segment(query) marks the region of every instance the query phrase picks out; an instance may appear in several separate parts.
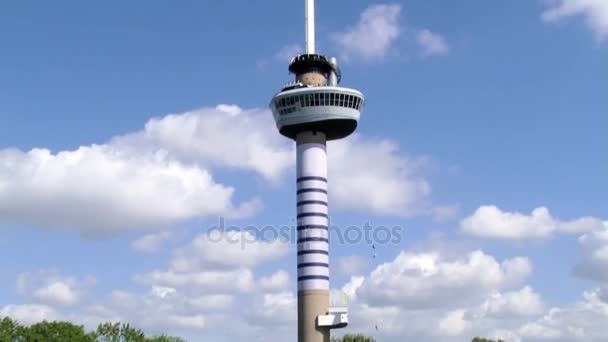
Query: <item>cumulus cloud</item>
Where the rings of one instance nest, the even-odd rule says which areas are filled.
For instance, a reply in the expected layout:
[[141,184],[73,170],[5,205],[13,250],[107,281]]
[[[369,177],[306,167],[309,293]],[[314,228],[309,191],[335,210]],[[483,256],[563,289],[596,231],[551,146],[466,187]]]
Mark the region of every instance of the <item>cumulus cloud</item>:
[[251,323],[255,325],[267,327],[275,327],[279,325],[295,324],[297,317],[296,297],[291,291],[284,291],[283,292],[273,293],[267,293],[257,297],[254,303],[252,311],[248,314],[248,318]]
[[[54,153],[46,149],[33,149],[27,152],[11,149],[0,150],[0,222],[35,225],[46,228],[75,231],[88,236],[110,235],[131,229],[166,229],[182,221],[206,216],[245,217],[255,214],[261,207],[261,201],[255,198],[236,204],[234,200],[235,188],[217,182],[213,175],[214,170],[240,170],[257,174],[270,183],[278,183],[295,164],[294,144],[278,134],[268,110],[244,110],[237,106],[220,105],[181,114],[173,114],[149,120],[142,131],[115,137],[105,144],[86,146]],[[420,161],[400,156],[396,143],[386,140],[368,140],[358,136],[330,144],[330,163],[332,198],[336,207],[392,215],[407,216],[414,212],[430,191],[428,183],[416,174]],[[169,233],[145,237],[133,245],[134,249],[153,251]],[[353,191],[362,193],[354,197]]]
[[484,336],[516,342],[522,340],[517,331],[521,326],[538,318],[546,308],[540,294],[529,286],[520,286],[532,271],[530,261],[523,257],[515,257],[499,261],[494,257],[480,250],[463,254],[442,250],[429,249],[414,253],[402,252],[392,261],[379,265],[370,273],[364,276],[352,277],[340,290],[332,289],[332,300],[346,294],[349,300],[350,324],[351,329],[373,336],[379,340],[393,342],[407,340],[452,342],[469,340],[474,336]]
[[[128,322],[153,333],[175,331],[182,335],[200,336],[209,333],[209,339],[215,340],[223,327],[237,329],[225,324],[235,317],[257,327],[270,326],[271,318],[282,320],[296,315],[292,307],[296,297],[286,290],[289,285],[289,273],[279,270],[265,277],[256,277],[254,266],[281,258],[287,251],[288,245],[272,241],[261,241],[246,233],[229,232],[213,237],[202,234],[183,247],[175,249],[171,255],[168,269],[139,274],[133,277],[135,283],[149,289],[145,292],[133,290],[115,290],[101,299],[91,299],[92,303],[83,303],[79,308],[64,316],[91,327],[108,320]],[[238,311],[232,311],[238,302]],[[238,326],[244,332],[248,327]]]
[[[166,270],[156,270],[134,276],[134,281],[141,285],[148,286],[152,289],[148,295],[142,295],[121,291],[114,294],[104,305],[110,312],[110,316],[137,317],[142,325],[151,326],[164,326],[175,329],[191,329],[212,334],[218,334],[224,325],[233,334],[243,334],[250,337],[259,329],[273,327],[279,329],[275,324],[292,320],[295,315],[295,296],[287,290],[290,284],[287,271],[279,270],[266,276],[256,276],[256,267],[284,257],[290,248],[285,242],[256,240],[249,232],[217,232],[199,235],[186,245],[175,249],[172,253]],[[157,306],[161,308],[150,317],[138,317],[145,311]],[[226,322],[235,320],[235,316],[239,324],[226,326]],[[161,322],[163,316],[173,317],[165,322]],[[238,337],[233,336],[224,338],[229,341]],[[136,310],[128,308],[133,306],[140,306]],[[209,339],[218,340],[217,336]],[[238,308],[233,311],[238,302]]]
[[[532,270],[527,258],[516,257],[499,262],[493,257],[481,251],[473,251],[464,256],[459,256],[431,250],[414,253],[403,252],[393,261],[380,265],[367,276],[354,277],[340,290],[331,291],[333,296],[348,293],[350,301],[350,326],[357,331],[372,335],[379,340],[393,342],[408,340],[452,342],[470,340],[472,336],[481,336],[515,342],[530,341],[546,341],[561,342],[582,340],[596,342],[608,340],[608,329],[604,323],[608,318],[608,290],[603,286],[583,293],[583,298],[577,302],[556,307],[548,307],[539,293],[529,286],[518,286]],[[599,239],[597,231],[586,235]]]
[[[289,283],[289,274],[283,269],[259,278],[254,271],[256,266],[281,258],[288,250],[288,245],[274,241],[260,241],[245,233],[229,232],[213,238],[205,234],[197,237],[185,246],[174,250],[170,257],[168,269],[139,274],[133,277],[134,282],[147,290],[112,290],[109,295],[83,298],[86,279],[63,276],[56,270],[21,273],[17,280],[17,291],[35,303],[48,302],[49,306],[34,304],[8,305],[0,308],[0,316],[4,314],[28,323],[34,323],[41,320],[59,318],[83,324],[89,328],[106,321],[120,321],[135,325],[151,333],[169,333],[184,336],[206,336],[205,339],[218,340],[218,335],[223,335],[222,329],[230,329],[221,340],[232,340],[236,335],[251,336],[263,335],[262,330],[281,322],[293,321],[295,314],[295,295],[287,290]],[[237,317],[238,324],[228,324]],[[285,327],[277,327],[281,331],[286,332]],[[238,302],[238,310],[234,308]]]
[[551,0],[547,1],[547,8],[543,11],[542,16],[543,21],[551,23],[559,21],[572,16],[583,16],[588,26],[594,33],[597,39],[602,40],[608,38],[608,2],[604,0]]
[[22,304],[20,305],[7,305],[3,307],[0,307],[0,317],[10,317],[22,324],[29,325],[45,320],[50,321],[60,319],[60,315],[51,307],[46,305],[32,304]]
[[163,232],[154,233],[145,235],[138,239],[132,242],[131,248],[137,251],[145,253],[152,253],[157,251],[161,248],[163,244],[174,239],[176,234],[175,231],[161,231]]
[[543,207],[539,207],[533,210],[529,216],[518,212],[505,212],[495,206],[481,206],[472,215],[462,220],[460,224],[461,231],[474,236],[488,238],[506,240],[518,240],[541,239],[549,238],[557,233],[568,233],[575,234],[602,229],[603,225],[602,221],[596,218],[590,217],[583,217],[569,221],[562,221],[552,216],[547,208]]
[[51,269],[34,272],[26,272],[20,273],[17,277],[17,293],[31,298],[40,303],[63,306],[77,304],[80,300],[88,288],[95,283],[95,279],[91,276],[79,278],[61,275],[59,271],[55,269]]
[[457,336],[462,334],[469,326],[470,322],[465,319],[465,310],[460,309],[448,312],[438,323],[438,327],[441,334],[447,336]]
[[[160,297],[153,294],[141,294],[125,291],[115,290],[98,303],[83,310],[76,321],[85,322],[89,321],[94,324],[99,321],[115,320],[130,323],[148,331],[156,332],[165,331],[174,331],[175,329],[196,330],[204,329],[206,325],[206,316],[214,307],[209,308],[198,305],[203,299],[187,296],[177,291],[168,296]],[[229,298],[227,304],[231,304]]]
[[408,216],[422,212],[431,190],[427,181],[418,174],[424,163],[423,159],[408,158],[398,153],[398,144],[389,140],[383,140],[363,139],[357,135],[348,140],[332,142],[328,145],[329,171],[330,182],[329,189],[331,193],[332,205],[343,208],[366,211],[379,214],[398,216]]
[[254,171],[270,181],[276,181],[292,165],[295,158],[292,144],[278,135],[271,114],[266,110],[251,109],[247,110],[234,105],[219,105],[214,108],[206,108],[181,114],[172,114],[149,120],[142,131],[112,139],[112,144],[128,150],[134,149],[139,152],[143,150],[154,151],[165,151],[180,161],[193,163],[207,167],[218,167]]
[[289,276],[288,271],[280,270],[267,277],[261,277],[259,280],[259,286],[262,290],[266,291],[281,290],[287,288],[289,284]]
[[580,277],[602,282],[608,283],[608,224],[604,222],[605,228],[601,230],[590,232],[581,236],[579,240],[582,256],[582,260],[574,267],[574,274]]
[[380,4],[378,5],[373,5],[364,10],[359,19],[358,23],[347,30],[343,32],[335,34],[334,38],[337,43],[342,49],[343,57],[348,59],[357,58],[367,61],[382,59],[392,47],[401,33],[400,24],[401,6],[397,4]]
[[172,161],[161,155],[129,155],[109,145],[82,147],[74,151],[66,151],[54,154],[44,149],[35,149],[25,153],[14,150],[0,150],[0,218],[5,222],[25,223],[46,227],[67,227],[78,230],[85,234],[100,234],[118,231],[124,227],[137,228],[160,225],[195,216],[224,214],[240,210],[232,205],[231,199],[234,189],[215,183],[210,173],[199,168]]
[[[226,291],[241,292],[248,292],[255,291],[259,287],[253,273],[252,268],[261,263],[278,259],[284,256],[288,250],[287,243],[276,241],[264,241],[256,240],[254,236],[247,232],[231,232],[203,234],[196,237],[191,243],[184,247],[176,249],[172,254],[167,271],[156,270],[148,273],[136,275],[134,279],[139,283],[152,286],[159,286],[175,288],[190,291],[203,291],[207,293],[222,293]],[[267,278],[261,278],[261,287],[266,288],[280,288],[288,283],[287,275],[283,272],[278,272]]]
[[559,342],[578,341],[585,341],[598,342],[608,340],[608,328],[605,323],[608,319],[608,303],[601,298],[601,289],[595,289],[583,292],[583,298],[574,304],[561,307],[555,307],[551,308],[539,319],[522,325],[516,332],[523,341],[534,341],[538,340]]
[[530,262],[527,258],[519,257],[505,260],[499,263],[495,258],[480,251],[473,251],[463,258],[451,259],[446,257],[439,252],[410,253],[402,252],[392,261],[378,266],[365,280],[357,292],[357,296],[369,304],[378,306],[399,305],[411,309],[423,309],[427,308],[462,305],[481,295],[490,293],[494,290],[516,285],[531,273],[532,267]]
[[222,232],[217,231],[206,234],[202,234],[193,239],[191,243],[185,247],[177,249],[173,254],[170,263],[172,268],[179,272],[186,272],[204,269],[217,269],[222,270],[226,267],[251,267],[266,261],[275,260],[284,256],[288,251],[289,247],[287,243],[276,240],[265,241],[257,240],[255,236],[248,232],[238,232],[234,231]]
[[234,106],[221,106],[150,120],[142,131],[114,138],[107,144],[83,146],[75,150],[54,152],[44,149],[34,149],[28,152],[10,149],[0,150],[0,217],[3,222],[30,224],[46,227],[69,228],[89,235],[106,234],[127,229],[155,227],[174,224],[179,221],[203,216],[218,215],[237,217],[249,216],[259,209],[261,203],[255,199],[236,206],[233,202],[234,188],[216,183],[209,168],[233,168],[253,171],[270,180],[275,179],[293,163],[293,147],[277,139],[268,111],[246,111]]
[[416,36],[416,40],[422,49],[424,56],[440,56],[445,55],[449,53],[449,47],[444,37],[437,33],[432,32],[427,29],[419,30]]
[[531,287],[525,285],[525,287],[517,291],[502,293],[498,292],[492,293],[482,305],[483,310],[485,315],[496,317],[523,316],[531,316],[541,313],[544,308],[544,304],[541,298],[540,294],[536,293]]
[[[516,287],[531,270],[528,259],[516,257],[499,262],[493,257],[481,251],[458,255],[430,250],[413,253],[402,252],[395,260],[379,266],[368,275],[352,277],[340,290],[333,290],[331,295],[341,299],[345,292],[349,298],[351,329],[371,335],[382,341],[395,342],[404,340],[456,342],[480,335],[512,341],[539,340],[538,336],[561,337],[556,342],[578,340],[580,336],[591,337],[590,341],[602,341],[606,336],[601,324],[596,323],[606,319],[606,292],[598,289],[585,294],[585,300],[574,305],[545,311],[541,296],[528,286]],[[188,337],[222,341],[248,339],[253,340],[265,336],[270,326],[278,334],[276,340],[288,340],[293,337],[297,310],[295,294],[284,287],[288,274],[284,271],[278,271],[268,276],[259,278],[251,274],[251,288],[245,289],[223,283],[221,287],[208,287],[206,283],[188,282],[164,286],[159,282],[148,283],[149,291],[144,293],[116,290],[90,303],[59,312],[50,306],[28,304],[0,306],[0,315],[7,314],[30,323],[46,319],[68,319],[91,327],[102,321],[114,320],[128,322],[152,333],[162,332]],[[251,271],[246,264],[227,263],[211,278],[222,277],[223,273]],[[398,294],[394,300],[385,301],[369,295],[370,292]],[[198,263],[204,272],[218,264],[214,261],[210,263]],[[263,260],[264,256],[252,252],[253,257]],[[416,300],[411,299],[418,293],[423,297]],[[431,292],[437,295],[438,299],[427,294]],[[399,294],[398,284],[405,294]],[[230,280],[238,281],[238,276]]]

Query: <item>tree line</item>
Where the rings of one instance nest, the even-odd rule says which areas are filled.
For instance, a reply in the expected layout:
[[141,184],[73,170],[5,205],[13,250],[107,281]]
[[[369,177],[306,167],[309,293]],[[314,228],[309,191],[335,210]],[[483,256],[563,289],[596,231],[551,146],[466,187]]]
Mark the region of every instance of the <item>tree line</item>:
[[186,342],[182,339],[165,335],[155,336],[147,336],[140,330],[128,324],[114,323],[102,323],[93,331],[86,331],[83,326],[74,324],[69,322],[49,322],[45,321],[28,326],[24,326],[9,318],[3,318],[0,322],[0,342]]
[[[61,322],[57,321],[51,322],[45,321],[28,326],[22,325],[15,321],[9,318],[4,318],[0,320],[0,342],[187,342],[179,337],[174,337],[166,335],[152,336],[146,336],[144,332],[128,324],[118,323],[100,323],[94,331],[86,331],[82,325],[78,325],[68,322]],[[330,342],[377,342],[373,337],[366,336],[359,334],[348,334],[339,338],[334,336]],[[492,340],[484,338],[476,337],[470,342],[506,342],[502,340]]]

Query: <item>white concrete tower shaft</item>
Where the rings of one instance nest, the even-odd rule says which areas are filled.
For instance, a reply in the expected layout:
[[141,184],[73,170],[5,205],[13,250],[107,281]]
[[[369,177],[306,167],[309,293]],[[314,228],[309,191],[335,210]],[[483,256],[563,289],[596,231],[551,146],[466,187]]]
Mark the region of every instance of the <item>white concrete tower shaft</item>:
[[297,148],[297,272],[298,342],[330,342],[330,330],[347,327],[348,322],[348,311],[346,307],[330,307],[330,283],[328,191],[326,141],[345,138],[354,132],[357,126],[364,101],[363,94],[357,90],[340,86],[341,72],[335,59],[315,53],[315,0],[305,0],[305,30],[306,52],[293,57],[289,65],[288,71],[294,75],[297,82],[285,86],[273,96],[270,105],[279,133],[286,137],[295,140]]
[[317,317],[326,313],[329,307],[329,233],[326,135],[321,132],[306,131],[297,135],[297,239],[298,337],[298,342],[329,342],[330,336],[329,329],[317,326]]

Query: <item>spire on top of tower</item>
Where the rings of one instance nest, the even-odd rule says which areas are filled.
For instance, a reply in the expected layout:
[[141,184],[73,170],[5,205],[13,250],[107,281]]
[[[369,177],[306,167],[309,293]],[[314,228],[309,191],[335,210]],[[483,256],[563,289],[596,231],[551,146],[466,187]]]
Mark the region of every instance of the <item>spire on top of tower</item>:
[[305,36],[306,50],[306,54],[315,54],[315,0],[305,0]]

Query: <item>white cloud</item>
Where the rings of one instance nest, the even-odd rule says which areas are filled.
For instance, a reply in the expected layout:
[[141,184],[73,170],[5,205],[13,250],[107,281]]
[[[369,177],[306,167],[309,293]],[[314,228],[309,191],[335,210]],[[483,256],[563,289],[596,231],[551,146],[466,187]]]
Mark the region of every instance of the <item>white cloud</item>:
[[352,276],[347,284],[345,284],[342,288],[342,293],[347,295],[348,300],[356,300],[357,296],[357,292],[365,280],[365,277],[361,276]]
[[[45,228],[75,231],[88,236],[108,235],[131,229],[165,229],[185,220],[208,216],[242,217],[251,216],[261,208],[261,201],[255,198],[238,204],[234,203],[235,188],[217,183],[212,174],[213,169],[233,169],[253,172],[271,183],[279,182],[295,162],[294,144],[278,134],[268,110],[244,110],[237,106],[220,105],[215,108],[207,108],[182,114],[173,114],[149,120],[142,131],[112,138],[107,144],[85,146],[55,153],[45,149],[34,149],[28,152],[9,149],[0,150],[0,222],[36,225]],[[330,144],[330,167],[333,204],[339,208],[362,210],[383,214],[405,216],[421,210],[417,207],[430,192],[428,183],[416,174],[420,161],[399,156],[396,143],[386,140],[368,140],[357,137]],[[144,237],[132,245],[135,249],[153,251],[170,233]],[[362,192],[357,197],[353,191]]]
[[505,260],[501,264],[491,256],[481,251],[473,251],[463,258],[449,259],[437,251],[414,254],[402,252],[391,262],[385,263],[377,267],[365,280],[357,292],[357,296],[370,305],[384,306],[389,305],[400,305],[409,309],[420,309],[460,305],[466,304],[480,296],[487,295],[495,290],[515,285],[519,283],[531,273],[531,264],[527,258],[519,257]]
[[555,329],[544,326],[538,323],[527,323],[518,330],[518,334],[526,338],[534,339],[549,340],[559,338],[561,335],[559,331]]
[[[285,292],[289,284],[289,274],[282,269],[264,277],[256,277],[255,267],[281,258],[287,253],[289,246],[282,242],[257,240],[250,234],[231,231],[223,233],[202,234],[196,237],[184,247],[176,248],[171,255],[168,269],[139,274],[132,277],[136,283],[151,287],[149,294],[143,295],[122,291],[115,291],[103,304],[103,317],[124,317],[144,327],[164,327],[181,331],[191,330],[211,333],[220,333],[227,321],[240,320],[252,326],[230,325],[226,328],[248,331],[248,335],[254,334],[256,330],[250,326],[262,327],[275,326],[277,319],[281,322],[295,316],[295,297],[289,292]],[[143,314],[148,310],[154,310],[154,314],[148,315]],[[240,332],[230,331],[238,336]],[[163,322],[163,317],[169,318]]]
[[608,320],[608,304],[602,298],[600,289],[583,292],[583,299],[573,304],[562,307],[554,307],[548,310],[542,317],[535,321],[524,324],[517,331],[524,341],[534,341],[538,340],[559,342],[580,341],[600,342],[608,340],[608,326],[605,324]]
[[59,314],[51,307],[45,305],[31,304],[23,304],[21,305],[7,305],[3,307],[0,307],[0,317],[10,317],[22,324],[29,325],[45,320],[51,321],[60,319]]
[[217,294],[229,292],[246,292],[255,290],[255,283],[254,276],[251,270],[244,268],[240,268],[221,271],[213,271],[209,270],[185,272],[177,272],[173,270],[161,271],[153,271],[148,273],[137,275],[133,278],[137,283],[154,286],[160,286],[187,289],[193,291],[198,290],[207,293]]
[[399,24],[401,12],[401,6],[396,4],[379,4],[368,7],[361,15],[358,23],[344,32],[335,34],[335,40],[342,49],[343,57],[347,59],[354,58],[360,58],[366,61],[378,60],[384,58],[395,42],[400,35],[401,31]]
[[295,324],[297,316],[296,297],[292,292],[284,291],[284,292],[264,294],[255,301],[252,312],[249,315],[249,319],[252,324],[257,325],[271,327],[276,327],[279,325]]
[[417,253],[402,252],[393,261],[380,265],[366,277],[353,277],[340,291],[332,290],[333,298],[346,293],[349,299],[350,329],[389,342],[395,342],[404,340],[453,342],[469,340],[474,336],[484,336],[516,342],[522,341],[516,330],[543,312],[544,304],[541,295],[528,286],[518,287],[531,272],[531,265],[527,258],[515,257],[499,262],[492,256],[480,251],[473,251],[463,255],[447,251],[425,250]]
[[234,105],[219,105],[215,108],[207,108],[181,114],[172,114],[149,120],[143,131],[113,139],[112,144],[127,149],[163,151],[185,163],[189,162],[208,167],[220,167],[254,171],[270,181],[277,181],[293,163],[295,159],[293,144],[279,135],[269,111],[254,109],[246,110]]
[[287,243],[276,240],[267,241],[256,240],[255,236],[248,232],[241,232],[231,231],[225,232],[213,231],[208,234],[202,234],[193,239],[191,243],[187,246],[176,250],[173,254],[170,262],[171,268],[179,272],[186,272],[195,271],[203,269],[214,269],[222,270],[226,267],[251,267],[266,261],[276,260],[286,255],[289,247]]
[[42,302],[55,303],[66,305],[69,305],[77,303],[79,298],[78,294],[74,292],[74,291],[70,285],[64,282],[59,281],[55,281],[42,288],[39,289],[33,294],[34,298]]
[[[56,270],[21,273],[17,280],[17,292],[35,302],[47,302],[54,306],[32,305],[9,305],[0,309],[0,315],[5,314],[31,324],[44,319],[59,318],[76,322],[91,328],[104,321],[118,321],[130,323],[152,333],[165,333],[198,336],[209,334],[211,340],[218,340],[212,336],[223,335],[222,329],[234,329],[234,325],[226,323],[232,320],[250,321],[259,328],[266,326],[264,322],[275,324],[278,316],[280,323],[295,316],[295,296],[285,290],[289,285],[289,275],[286,271],[280,270],[265,277],[255,277],[254,266],[281,258],[288,251],[288,245],[274,241],[260,241],[245,233],[228,232],[215,237],[219,240],[210,239],[206,234],[200,235],[184,247],[175,249],[169,261],[169,269],[162,271],[158,270],[133,276],[134,282],[147,287],[147,291],[131,290],[114,290],[102,298],[83,296],[86,285],[94,280],[63,276]],[[237,323],[240,334],[250,335],[257,331]],[[56,306],[63,306],[68,304],[79,304],[64,308],[58,313]],[[233,309],[238,302],[238,310]]]
[[0,150],[0,216],[3,222],[37,225],[47,228],[71,229],[87,235],[108,234],[134,228],[152,228],[171,225],[183,220],[205,216],[220,215],[230,217],[250,216],[260,208],[260,201],[255,199],[237,205],[233,203],[234,188],[217,183],[210,172],[211,168],[229,168],[255,172],[270,181],[277,181],[294,163],[293,145],[278,135],[268,111],[244,110],[236,106],[220,105],[215,108],[207,108],[182,114],[173,114],[150,120],[142,131],[114,138],[106,144],[86,146],[54,153],[46,149],[33,149],[27,152],[11,149]]
[[608,2],[604,0],[549,0],[551,1],[544,1],[548,4],[548,8],[542,13],[542,19],[546,22],[556,22],[572,16],[584,16],[587,24],[591,29],[599,41],[608,37]]
[[173,240],[175,237],[175,231],[163,231],[156,233],[148,234],[132,242],[131,248],[137,251],[145,253],[152,253],[158,251],[162,246],[165,242]]
[[533,210],[529,216],[518,212],[505,212],[495,206],[481,206],[470,216],[461,221],[460,227],[462,231],[468,234],[480,237],[507,240],[545,239],[550,237],[559,232],[575,234],[601,229],[603,225],[601,220],[591,217],[583,217],[569,221],[562,221],[552,216],[547,208],[543,207],[539,207]]
[[199,329],[203,329],[206,325],[206,321],[205,316],[198,314],[191,315],[170,315],[166,317],[169,323],[179,327]]
[[360,275],[365,269],[368,265],[368,260],[361,256],[355,255],[350,256],[346,256],[340,257],[337,260],[335,269],[339,274],[349,276]]
[[417,42],[421,47],[423,51],[423,55],[428,56],[438,56],[447,55],[449,52],[449,47],[444,37],[440,34],[434,33],[427,29],[424,29],[417,32],[416,38]]
[[191,243],[184,247],[176,249],[172,254],[168,270],[157,270],[147,273],[134,276],[136,282],[147,285],[175,288],[188,293],[201,293],[216,294],[240,292],[252,292],[260,289],[265,290],[270,288],[279,289],[285,286],[288,281],[288,275],[284,272],[280,271],[266,278],[256,280],[252,268],[261,263],[276,260],[284,256],[287,252],[289,247],[287,243],[276,241],[264,241],[256,240],[254,236],[247,232],[217,232],[209,234],[202,234],[193,239]]
[[[529,286],[508,290],[523,280],[531,271],[530,263],[524,258],[512,258],[499,263],[491,256],[479,251],[470,252],[466,257],[457,257],[445,252],[423,251],[415,254],[403,252],[393,261],[379,266],[367,276],[353,278],[342,288],[342,292],[355,292],[350,296],[350,329],[374,336],[378,340],[393,342],[407,340],[452,342],[470,340],[474,335],[515,342],[528,341],[542,341],[565,342],[582,340],[596,342],[608,340],[608,328],[605,323],[608,319],[608,290],[599,288],[583,293],[583,300],[561,307],[553,307],[547,310],[541,295]],[[331,295],[339,295],[335,289]]]
[[[533,334],[532,323],[542,327],[534,331],[556,329],[529,316],[540,314],[543,305],[539,295],[527,286],[518,290],[503,292],[499,290],[517,285],[530,271],[529,262],[524,258],[512,258],[498,263],[495,258],[480,251],[475,251],[462,256],[456,256],[446,252],[427,251],[414,254],[402,253],[392,262],[378,266],[372,273],[364,277],[354,277],[338,291],[332,290],[332,296],[342,299],[342,292],[349,296],[351,330],[365,333],[383,341],[396,342],[406,339],[434,342],[456,342],[480,335],[521,342],[521,333]],[[115,291],[90,303],[72,307],[70,311],[58,312],[52,307],[33,305],[10,305],[0,309],[0,314],[9,314],[32,323],[45,319],[67,319],[91,327],[102,321],[117,321],[128,322],[150,333],[163,332],[181,336],[221,341],[263,338],[271,326],[277,337],[273,340],[288,340],[294,333],[297,308],[295,293],[283,289],[288,275],[280,270],[266,277],[257,278],[247,266],[249,262],[240,265],[233,263],[221,264],[203,262],[199,268],[183,274],[194,278],[205,272],[210,274],[209,283],[192,281],[164,285],[162,279],[150,279],[148,292]],[[387,302],[368,296],[369,292],[396,293],[399,284],[407,298],[421,293],[426,305],[413,305],[411,300],[396,300]],[[249,273],[246,287],[229,285],[240,280],[237,273]],[[593,295],[599,308],[597,301],[605,297],[599,290]],[[218,280],[228,273],[235,275],[227,281]],[[426,295],[428,291],[437,294],[438,299]],[[193,246],[189,245],[179,250],[186,250]],[[259,258],[258,252],[253,252],[254,257]],[[381,275],[382,281],[374,283]]]
[[261,277],[259,280],[259,286],[262,290],[267,291],[272,291],[283,290],[287,288],[289,284],[289,276],[288,271],[280,270],[267,277]]
[[125,227],[136,228],[165,224],[195,216],[225,214],[239,209],[232,207],[231,199],[234,189],[216,183],[207,171],[170,160],[162,155],[127,155],[123,151],[108,145],[96,145],[53,154],[46,149],[35,149],[25,153],[14,150],[0,150],[0,216],[4,222],[14,222],[38,225],[44,227],[67,227],[78,230],[84,234],[97,234],[117,231]]
[[81,299],[87,288],[95,283],[95,279],[90,276],[81,279],[74,277],[64,276],[54,269],[49,269],[36,272],[26,272],[20,273],[17,277],[17,292],[24,296],[30,297],[38,302],[47,304],[64,306],[77,304]]
[[460,310],[449,311],[439,322],[439,329],[442,335],[449,336],[457,336],[462,334],[468,327],[470,323],[465,319],[466,310],[458,309]]
[[496,317],[515,316],[530,316],[538,314],[544,309],[544,305],[540,295],[534,291],[531,287],[527,286],[517,291],[502,293],[498,292],[491,294],[482,306],[485,314]]
[[163,298],[173,295],[177,292],[175,288],[159,286],[152,286],[150,293],[152,295],[156,297]]
[[178,292],[174,292],[169,296],[161,297],[154,295],[140,294],[123,291],[112,291],[101,303],[90,307],[78,316],[75,321],[89,321],[94,324],[100,321],[114,320],[129,323],[151,332],[171,331],[187,329],[198,330],[206,328],[206,316],[217,307],[206,308],[196,303],[202,300],[186,296]]
[[190,300],[190,304],[198,310],[202,310],[206,311],[213,310],[223,310],[233,305],[236,297],[232,295],[220,294],[218,295],[206,295],[194,297]]
[[574,274],[581,277],[603,282],[608,283],[608,224],[604,223],[606,229],[590,232],[585,234],[579,238],[579,242],[582,254],[582,260],[574,267]]
[[406,158],[398,153],[398,146],[395,142],[388,140],[380,140],[364,139],[356,135],[347,140],[332,142],[328,145],[329,171],[330,182],[329,189],[331,193],[332,205],[336,207],[357,210],[363,210],[378,214],[400,216],[409,216],[423,211],[430,191],[430,186],[427,181],[417,174],[425,160]]

